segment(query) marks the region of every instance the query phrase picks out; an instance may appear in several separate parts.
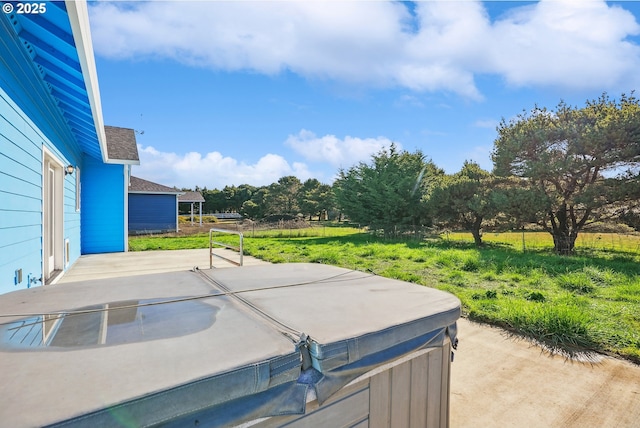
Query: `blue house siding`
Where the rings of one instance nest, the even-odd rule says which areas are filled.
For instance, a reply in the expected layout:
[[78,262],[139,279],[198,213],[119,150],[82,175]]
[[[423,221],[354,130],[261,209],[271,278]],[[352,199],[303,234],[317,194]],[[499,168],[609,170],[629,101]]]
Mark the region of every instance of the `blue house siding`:
[[84,167],[81,171],[81,204],[82,254],[88,254],[114,252],[121,252],[126,250],[125,233],[125,166],[116,164],[106,164],[88,157],[84,163]]
[[[13,101],[0,86],[0,201],[0,280],[0,293],[42,284],[38,281],[30,282],[31,278],[38,280],[42,278],[43,270],[42,260],[43,252],[42,245],[43,219],[42,206],[43,188],[43,147],[64,164],[78,164],[77,160],[71,160],[58,151],[45,135]],[[75,209],[76,187],[74,175],[65,177],[63,188],[63,240],[68,239],[70,243],[69,266],[79,257],[80,232],[79,227],[79,214]],[[16,270],[22,270],[22,282],[16,283]],[[61,270],[67,266],[60,265]]]
[[[45,154],[57,164],[58,176],[62,183],[58,182],[60,210],[62,214],[61,225],[55,243],[55,261],[52,270],[63,271],[80,256],[80,213],[76,211],[76,185],[75,174],[65,176],[61,168],[67,165],[80,166],[82,162],[81,150],[70,131],[61,110],[53,101],[39,74],[33,66],[33,59],[25,54],[22,41],[18,39],[9,20],[11,16],[3,14],[0,18],[0,294],[41,284],[44,275],[43,220],[43,175]],[[22,271],[22,281],[17,283],[16,271]],[[65,254],[65,240],[69,241],[69,255]]]
[[[52,283],[84,253],[126,251],[126,176],[131,164],[138,164],[138,158],[109,156],[100,105],[99,89],[89,34],[89,24],[86,3],[79,1],[47,2],[47,13],[39,16],[13,13],[0,13],[0,294],[32,286]],[[67,174],[64,167],[71,165],[74,171]],[[18,281],[16,272],[21,272],[22,280]],[[84,184],[79,188],[78,179]]]
[[[0,294],[28,287],[30,278],[40,278],[42,270],[41,256],[42,216],[41,206],[42,192],[41,182],[42,156],[40,137],[25,121],[16,114],[15,106],[0,87],[0,201],[0,275]],[[22,282],[17,283],[16,270],[22,270]],[[20,132],[13,126],[15,124],[25,132]]]
[[176,200],[177,196],[174,194],[143,194],[129,193],[128,221],[130,232],[143,232],[176,230],[177,219]]
[[[81,211],[76,209],[76,178],[77,171],[73,174],[65,177],[64,190],[64,232],[65,242],[67,239],[69,243],[68,248],[70,253],[66,255],[67,245],[63,250],[65,258],[69,260],[68,266],[65,263],[65,270],[73,264],[81,254]],[[78,170],[82,170],[78,164]]]

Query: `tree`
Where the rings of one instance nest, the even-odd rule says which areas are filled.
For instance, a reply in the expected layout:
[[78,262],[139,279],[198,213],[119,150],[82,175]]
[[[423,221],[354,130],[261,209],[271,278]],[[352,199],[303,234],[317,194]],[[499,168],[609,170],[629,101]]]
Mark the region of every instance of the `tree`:
[[254,187],[244,184],[237,187],[234,185],[229,186],[225,186],[222,191],[225,196],[226,205],[225,207],[225,211],[236,212],[240,211],[244,202],[251,199],[251,195],[254,189]]
[[320,217],[323,212],[327,212],[332,209],[333,201],[333,192],[331,186],[320,183],[316,178],[310,178],[303,183],[298,193],[298,204],[302,214],[309,217],[309,221],[311,221],[314,215]]
[[216,212],[224,212],[226,208],[226,203],[225,194],[221,191],[217,189],[211,190],[203,190],[202,194],[205,201],[203,208],[205,212],[211,213]]
[[482,228],[484,219],[495,216],[497,209],[491,194],[493,187],[493,181],[490,173],[482,169],[477,163],[465,161],[461,171],[453,175],[443,176],[425,198],[429,214],[437,221],[451,227],[462,227],[472,233],[476,246],[482,245]]
[[587,102],[584,108],[575,108],[561,101],[554,111],[536,107],[530,113],[524,112],[508,122],[503,119],[500,124],[492,155],[495,174],[501,176],[515,176],[525,179],[530,189],[534,189],[544,195],[544,205],[539,208],[544,214],[536,221],[553,236],[555,251],[559,254],[572,254],[578,234],[588,224],[615,216],[616,212],[637,204],[640,197],[640,106],[636,97],[623,95],[619,101],[612,100],[604,93],[600,98]]
[[371,164],[361,162],[347,170],[340,170],[338,178],[334,184],[334,190],[338,207],[350,220],[373,229],[383,229],[386,236],[391,235],[396,225],[407,226],[415,226],[423,224],[425,217],[425,211],[421,200],[434,176],[443,173],[430,161],[426,161],[424,155],[419,151],[412,153],[398,150],[394,144],[388,149],[384,149],[372,156]]
[[543,218],[546,212],[544,207],[547,207],[547,196],[537,188],[532,188],[527,180],[513,176],[507,177],[494,177],[491,181],[491,189],[490,193],[491,201],[495,208],[496,212],[492,220],[494,225],[503,229],[510,229],[510,230],[522,228],[527,224],[538,223],[538,218]]
[[280,178],[277,183],[273,183],[269,187],[268,195],[266,199],[267,205],[267,214],[284,215],[295,215],[299,213],[298,200],[298,193],[302,185],[302,184],[298,178],[294,176],[286,176]]
[[265,187],[261,187],[256,189],[253,193],[250,200],[243,202],[240,212],[243,216],[253,220],[256,220],[262,218],[266,215],[266,199],[268,199],[268,189]]

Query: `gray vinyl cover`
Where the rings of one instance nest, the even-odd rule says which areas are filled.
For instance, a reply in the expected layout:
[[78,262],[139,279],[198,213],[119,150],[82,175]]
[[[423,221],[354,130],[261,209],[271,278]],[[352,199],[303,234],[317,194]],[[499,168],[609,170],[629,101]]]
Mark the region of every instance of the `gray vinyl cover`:
[[455,344],[456,322],[460,315],[460,301],[453,295],[430,288],[367,273],[327,265],[302,263],[247,267],[235,270],[210,270],[205,273],[221,288],[235,292],[238,297],[280,324],[307,336],[312,366],[323,375],[314,385],[319,402],[323,402],[343,386],[360,375],[384,363],[421,348],[442,346],[446,336]]
[[[217,291],[197,273],[186,271],[81,282],[34,288],[0,296],[0,397],[0,425],[8,427],[74,426],[109,427],[119,426],[136,427],[177,424],[190,414],[207,411],[215,417],[205,426],[228,426],[263,416],[304,412],[307,385],[296,383],[300,373],[300,354],[292,341],[265,324],[232,299],[222,296],[134,309],[134,328],[128,331],[129,338],[120,329],[130,314],[111,312],[108,330],[113,330],[114,343],[109,345],[109,331],[106,345],[91,344],[91,337],[99,328],[99,313],[87,314],[85,323],[77,322],[78,316],[67,316],[59,327],[73,330],[67,336],[58,332],[49,346],[42,346],[41,341],[9,340],[19,334],[28,339],[28,327],[42,325],[31,321],[40,314],[97,306],[101,303],[172,300],[186,296],[206,296]],[[83,343],[74,345],[73,339],[79,337]],[[162,337],[168,328],[173,337]],[[10,314],[34,316],[5,316]]]
[[[2,426],[178,426],[231,426],[265,416],[304,413],[308,388],[313,387],[321,404],[344,385],[369,370],[420,348],[441,346],[447,336],[455,342],[455,325],[460,313],[460,302],[452,295],[426,287],[341,268],[317,264],[280,264],[213,270],[190,271],[107,279],[41,287],[0,295],[0,392],[3,402],[0,410]],[[88,313],[67,315],[44,343],[31,342],[30,325],[43,325],[37,321],[42,314],[69,311],[88,307]]]

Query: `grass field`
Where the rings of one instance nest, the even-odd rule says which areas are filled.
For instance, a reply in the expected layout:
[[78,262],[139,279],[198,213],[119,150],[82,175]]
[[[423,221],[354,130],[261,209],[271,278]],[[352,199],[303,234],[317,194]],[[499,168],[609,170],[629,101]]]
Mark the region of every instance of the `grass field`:
[[[257,235],[246,234],[244,244],[246,254],[275,263],[292,262],[313,262],[331,264],[353,269],[369,270],[381,275],[433,287],[453,293],[462,300],[464,315],[472,319],[501,326],[568,352],[591,350],[616,354],[640,364],[640,255],[633,236],[623,249],[590,248],[571,257],[563,257],[552,254],[545,245],[522,252],[522,235],[500,237],[484,235],[488,246],[479,249],[450,235],[446,238],[421,241],[384,241],[356,229],[326,227],[322,228],[275,231]],[[131,250],[195,248],[208,247],[208,235],[202,234],[189,237],[172,238],[156,237],[138,237],[129,239]],[[601,233],[604,240],[613,238]]]

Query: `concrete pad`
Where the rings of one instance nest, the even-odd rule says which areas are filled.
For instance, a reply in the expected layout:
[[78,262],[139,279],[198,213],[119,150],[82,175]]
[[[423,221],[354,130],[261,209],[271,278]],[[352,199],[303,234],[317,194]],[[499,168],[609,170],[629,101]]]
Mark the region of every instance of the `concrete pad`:
[[[72,267],[55,283],[64,283],[95,279],[109,278],[188,270],[197,267],[201,269],[208,269],[210,265],[209,249],[191,249],[189,250],[155,251],[97,254],[81,256]],[[239,261],[238,253],[224,249],[214,249],[214,253],[234,261]],[[236,267],[235,265],[218,257],[213,257],[213,268],[221,268]],[[242,262],[246,266],[258,264],[266,264],[267,262],[245,255]]]
[[601,361],[596,363],[585,363],[567,360],[561,356],[551,356],[526,340],[515,338],[500,329],[474,323],[461,319],[459,323],[459,347],[452,365],[451,384],[451,427],[547,427],[580,428],[595,427],[638,427],[640,423],[640,366],[618,359],[602,356]]

